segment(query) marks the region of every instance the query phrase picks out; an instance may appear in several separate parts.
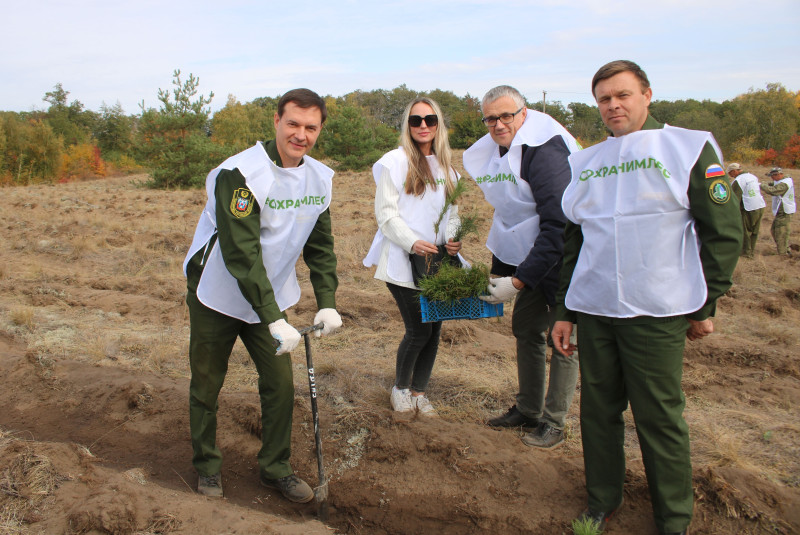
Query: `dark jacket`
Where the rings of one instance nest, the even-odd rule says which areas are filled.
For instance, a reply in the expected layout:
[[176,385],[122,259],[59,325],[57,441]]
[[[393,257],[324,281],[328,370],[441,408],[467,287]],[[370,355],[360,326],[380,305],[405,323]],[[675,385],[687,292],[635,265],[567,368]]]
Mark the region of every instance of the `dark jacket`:
[[568,158],[570,153],[561,135],[557,135],[538,147],[523,146],[520,176],[530,185],[539,217],[539,233],[532,248],[525,259],[517,266],[508,265],[493,256],[491,273],[500,276],[515,276],[531,288],[540,287],[549,306],[554,305],[563,253],[563,231],[567,220],[562,211],[561,202],[564,191],[570,182],[571,174]]

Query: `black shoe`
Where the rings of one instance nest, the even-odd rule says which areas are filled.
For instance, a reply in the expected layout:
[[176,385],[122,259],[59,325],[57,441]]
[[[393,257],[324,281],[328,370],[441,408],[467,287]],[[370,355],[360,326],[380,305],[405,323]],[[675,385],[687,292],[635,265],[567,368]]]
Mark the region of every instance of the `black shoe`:
[[217,473],[209,476],[198,474],[197,493],[210,497],[223,497],[223,492],[221,478],[221,474]]
[[678,532],[663,532],[663,534],[661,535],[687,535],[688,531],[688,528]]
[[494,427],[522,427],[531,430],[537,427],[539,423],[537,419],[528,418],[518,411],[515,404],[505,414],[487,420],[487,425]]
[[607,523],[613,516],[619,508],[619,507],[607,512],[603,511],[595,511],[588,508],[579,515],[576,520],[578,522],[584,522],[591,521],[598,532],[603,532]]
[[314,499],[314,492],[308,484],[294,474],[276,479],[268,479],[261,475],[260,480],[263,486],[279,490],[284,497],[290,501],[297,503],[307,503]]

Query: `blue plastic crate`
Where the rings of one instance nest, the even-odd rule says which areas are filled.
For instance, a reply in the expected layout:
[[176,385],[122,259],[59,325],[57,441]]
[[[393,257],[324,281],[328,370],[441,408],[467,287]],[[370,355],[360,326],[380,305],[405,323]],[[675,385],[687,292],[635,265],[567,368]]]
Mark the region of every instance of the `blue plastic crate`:
[[481,300],[476,297],[470,297],[452,301],[431,301],[422,295],[420,295],[420,301],[423,323],[455,319],[474,319],[503,316],[503,304],[491,304]]

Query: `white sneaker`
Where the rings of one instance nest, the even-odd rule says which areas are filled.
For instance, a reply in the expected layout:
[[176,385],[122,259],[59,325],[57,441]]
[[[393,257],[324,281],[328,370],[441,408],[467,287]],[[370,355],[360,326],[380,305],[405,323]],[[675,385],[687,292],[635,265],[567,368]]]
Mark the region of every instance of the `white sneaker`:
[[409,412],[414,411],[414,406],[412,403],[410,389],[399,389],[393,385],[390,396],[390,402],[394,411],[401,412]]
[[413,405],[421,416],[432,417],[438,416],[436,411],[427,397],[423,394],[416,397],[412,395],[411,399]]

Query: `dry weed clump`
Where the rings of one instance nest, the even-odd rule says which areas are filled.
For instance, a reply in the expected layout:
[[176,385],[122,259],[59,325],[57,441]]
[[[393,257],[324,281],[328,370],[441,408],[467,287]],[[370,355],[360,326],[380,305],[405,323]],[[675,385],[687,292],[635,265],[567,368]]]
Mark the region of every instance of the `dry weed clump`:
[[142,366],[153,371],[167,375],[182,376],[186,375],[188,348],[188,340],[184,340],[182,336],[168,328],[159,332],[157,338],[147,341],[148,349],[145,358],[142,363]]
[[760,531],[785,535],[791,533],[791,526],[785,522],[772,516],[769,507],[764,507],[767,503],[772,506],[774,497],[755,495],[744,491],[729,482],[726,478],[718,469],[706,468],[695,473],[694,478],[696,499],[698,503],[705,503],[715,508],[726,517],[736,519],[746,519],[754,521],[759,525]]
[[20,307],[10,310],[10,319],[12,323],[17,326],[23,327],[30,331],[34,331],[34,309],[30,307]]
[[144,531],[134,533],[134,535],[165,535],[169,533],[180,529],[182,525],[182,521],[173,514],[161,511],[155,511],[149,525]]
[[741,434],[727,426],[718,425],[713,422],[706,422],[705,425],[696,427],[692,430],[699,440],[695,439],[694,456],[705,465],[718,466],[736,466],[751,469],[755,468],[749,462],[746,455],[747,447]]
[[33,446],[0,431],[0,533],[29,533],[25,525],[30,519],[39,517],[48,497],[52,496],[63,477],[59,475],[48,457],[38,454]]

